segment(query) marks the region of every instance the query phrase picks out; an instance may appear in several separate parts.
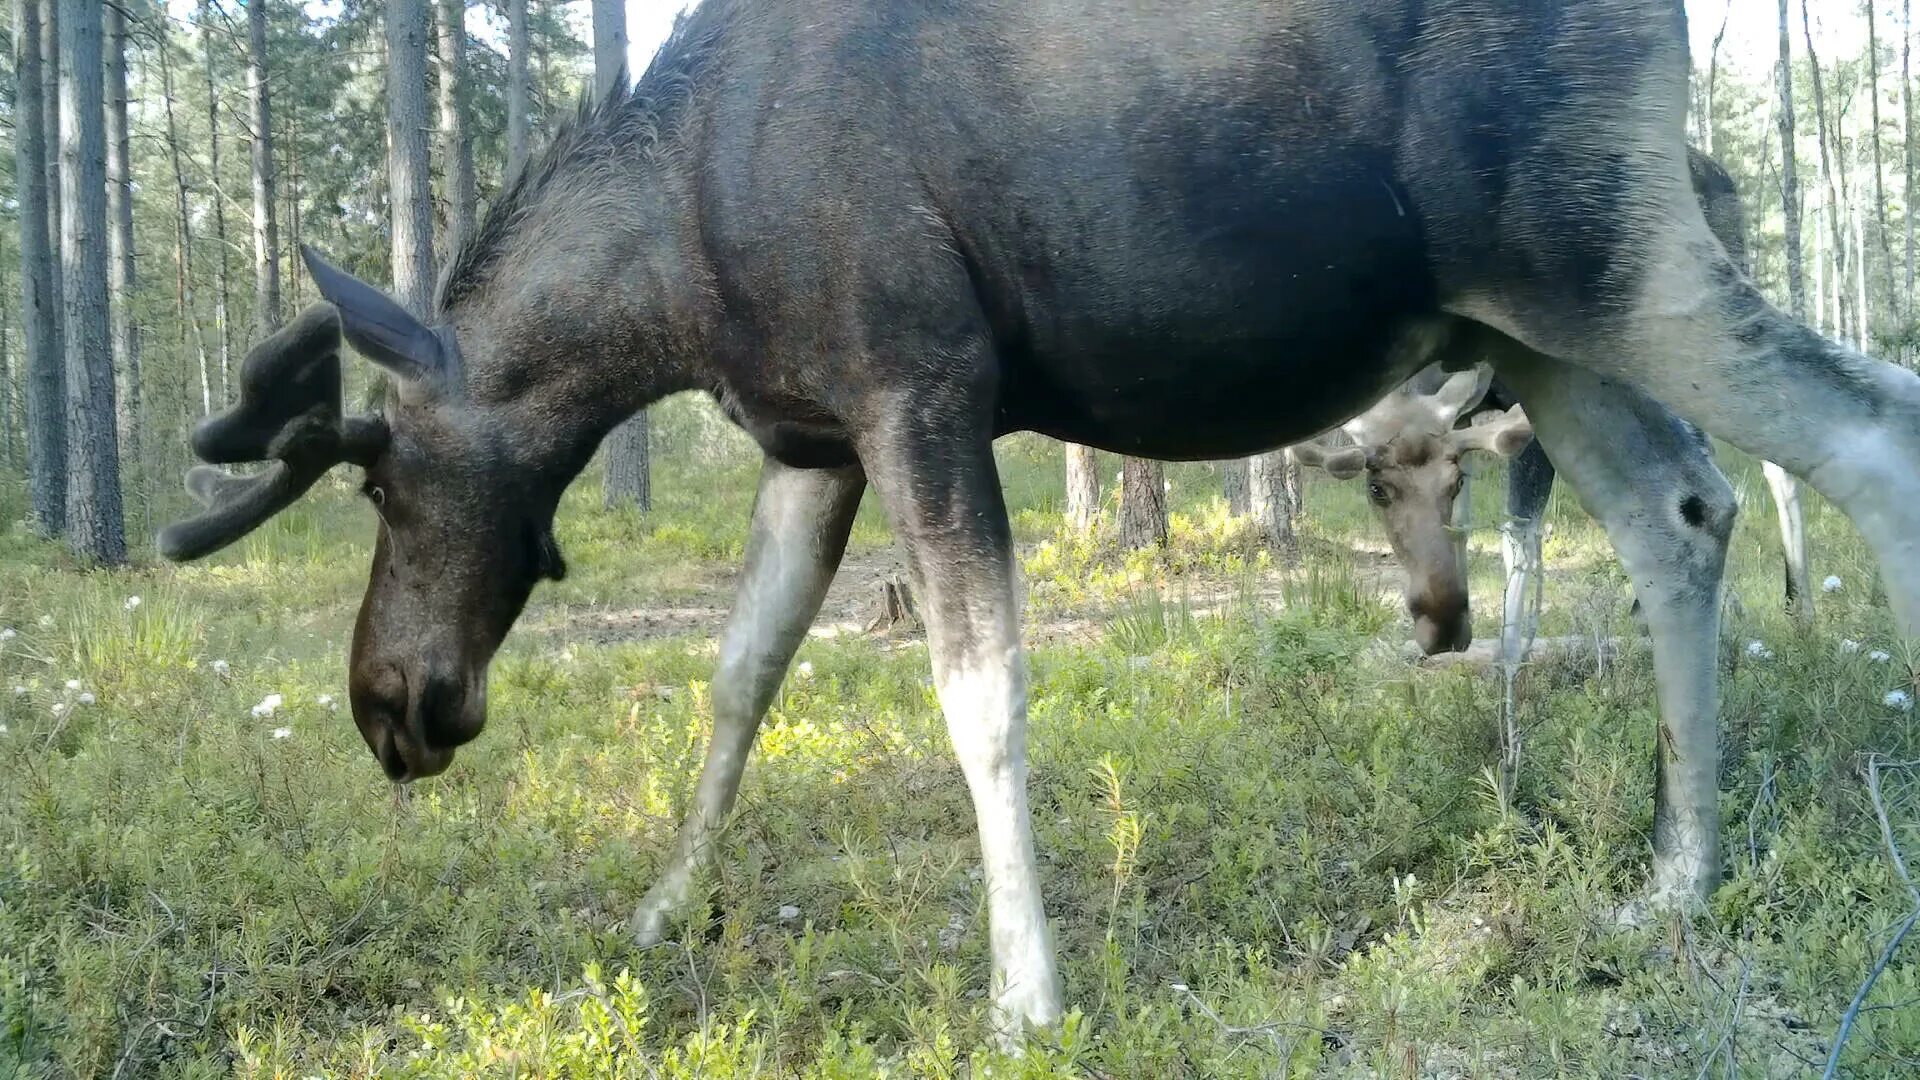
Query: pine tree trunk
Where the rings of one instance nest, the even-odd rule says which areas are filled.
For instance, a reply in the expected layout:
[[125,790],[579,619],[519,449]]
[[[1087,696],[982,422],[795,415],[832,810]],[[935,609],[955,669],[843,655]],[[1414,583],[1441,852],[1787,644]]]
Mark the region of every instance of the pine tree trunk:
[[1902,305],[1908,319],[1912,319],[1914,311],[1915,255],[1916,248],[1915,227],[1915,194],[1916,144],[1912,88],[1911,49],[1913,28],[1910,16],[1910,0],[1903,0],[1902,12],[1901,89],[1901,102],[1903,122],[1903,189],[1904,276]]
[[1248,458],[1249,494],[1254,516],[1269,547],[1282,564],[1290,565],[1298,562],[1300,551],[1294,524],[1293,504],[1287,486],[1288,459],[1284,449]]
[[1250,459],[1223,460],[1220,464],[1222,485],[1222,497],[1226,503],[1229,515],[1236,518],[1246,516],[1252,513],[1250,481]]
[[1128,457],[1123,462],[1121,505],[1121,536],[1123,547],[1133,550],[1166,545],[1168,539],[1168,515],[1163,464],[1158,461]]
[[[607,438],[608,451],[604,492],[605,505],[610,508],[629,503],[644,511],[651,510],[650,471],[647,416],[643,410],[617,427]],[[623,0],[592,0],[594,45],[596,96],[603,97],[611,91],[625,70],[628,41]]]
[[175,92],[170,59],[171,43],[163,39],[158,50],[163,86],[166,141],[174,179],[176,220],[175,237],[176,269],[176,298],[178,321],[183,343],[191,336],[196,357],[202,417],[212,412],[212,398],[204,330],[200,324],[193,289],[192,269],[193,259],[192,243],[193,239],[187,183],[175,109]]
[[427,60],[430,29],[426,0],[390,0],[386,15],[388,159],[389,183],[392,208],[392,264],[394,295],[415,317],[430,317],[434,269],[432,198],[428,132],[430,124]]
[[68,539],[74,554],[91,565],[118,565],[126,561],[115,421],[114,375],[110,347],[107,279],[108,275],[102,16],[99,0],[62,0],[60,45],[62,53],[61,95],[62,257],[65,286],[69,444]]
[[286,111],[288,136],[284,148],[290,167],[287,172],[289,179],[285,194],[290,230],[290,250],[296,254],[288,262],[291,275],[290,292],[293,306],[298,307],[303,278],[303,262],[297,255],[303,240],[300,197],[302,189],[299,116],[296,97],[288,97]]
[[270,91],[267,70],[267,5],[264,0],[252,0],[247,4],[249,29],[248,83],[252,130],[251,158],[255,268],[255,341],[263,340],[279,328],[283,321],[279,274],[279,250],[275,202],[276,164],[273,156]]
[[[48,238],[54,346],[64,366],[66,309],[61,259],[62,197],[59,160],[61,138],[59,76],[61,66],[58,40],[59,0],[41,0],[41,33],[42,99],[44,123],[45,162]],[[59,397],[64,441],[64,375]]]
[[46,537],[64,532],[66,469],[64,358],[58,336],[53,260],[50,244],[47,162],[52,155],[44,126],[44,94],[58,90],[45,85],[41,49],[42,0],[14,0],[14,22],[16,195],[18,208],[25,400],[30,520],[35,531]]
[[1067,444],[1065,448],[1065,515],[1068,526],[1073,532],[1084,533],[1092,530],[1098,518],[1101,504],[1101,491],[1098,470],[1098,453],[1093,448],[1074,444]]
[[13,402],[13,368],[11,360],[11,309],[4,292],[0,290],[0,455],[10,473],[18,467],[14,436],[15,428]]
[[1879,64],[1876,10],[1878,0],[1870,0],[1866,5],[1868,32],[1869,71],[1868,75],[1873,173],[1875,230],[1880,250],[1881,280],[1890,291],[1892,280],[1892,254],[1886,214],[1886,204],[1879,90],[1881,86],[1881,74]]
[[210,162],[209,167],[209,185],[213,216],[215,259],[215,327],[218,337],[219,405],[223,407],[231,401],[232,357],[232,336],[230,324],[230,279],[229,246],[225,215],[225,197],[221,174],[219,107],[213,39],[213,16],[211,0],[201,0],[199,23],[202,41],[208,109]]
[[135,285],[135,262],[130,138],[128,125],[127,24],[124,8],[118,3],[109,3],[105,10],[107,40],[106,59],[107,189],[110,223],[109,248],[113,359],[121,380],[118,388],[120,445],[127,474],[144,479],[142,466],[142,379],[139,335],[131,308]]
[[[1836,159],[1839,155],[1837,131],[1832,139],[1833,153],[1829,149],[1829,131],[1825,106],[1824,82],[1812,35],[1806,0],[1801,0],[1803,32],[1806,43],[1812,78],[1817,141],[1820,153],[1820,174],[1827,205],[1827,226],[1832,245],[1836,303],[1835,324],[1840,336],[1845,336],[1848,328],[1845,299],[1848,274],[1846,255],[1845,231],[1841,218],[1841,191],[1836,185]],[[1783,109],[1787,107],[1783,98]]]
[[439,107],[443,162],[449,209],[449,230],[444,249],[450,258],[475,231],[478,199],[471,136],[465,119],[466,65],[465,0],[439,0],[439,58],[440,64]]
[[517,176],[523,168],[529,154],[530,122],[529,52],[528,0],[507,0],[509,31],[508,81],[507,86],[508,141],[507,177]]
[[1806,316],[1806,301],[1801,250],[1801,219],[1800,196],[1795,159],[1794,115],[1792,93],[1790,17],[1789,0],[1779,0],[1779,62],[1776,75],[1779,95],[1778,124],[1782,148],[1782,158],[1780,171],[1784,222],[1784,232],[1790,302],[1794,317],[1803,321]]

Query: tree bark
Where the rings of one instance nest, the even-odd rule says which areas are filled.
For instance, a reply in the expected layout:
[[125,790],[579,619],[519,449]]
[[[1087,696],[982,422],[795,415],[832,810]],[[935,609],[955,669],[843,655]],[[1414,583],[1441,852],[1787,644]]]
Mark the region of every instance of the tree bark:
[[40,536],[57,536],[65,527],[66,450],[63,357],[59,341],[48,214],[47,161],[51,157],[45,128],[44,73],[41,51],[41,0],[15,0],[13,50],[16,79],[15,118],[16,193],[18,208],[25,412],[30,522]]
[[449,230],[444,249],[450,260],[476,228],[478,198],[471,138],[465,116],[466,66],[465,0],[439,0],[439,59],[440,65],[439,107],[446,194],[449,205]]
[[1085,533],[1092,530],[1098,517],[1101,504],[1101,492],[1098,471],[1098,453],[1093,448],[1074,444],[1067,444],[1065,448],[1065,517],[1071,531]]
[[[651,509],[650,465],[648,439],[648,416],[641,410],[607,436],[608,451],[604,493],[605,505],[610,508],[631,503],[644,512]],[[596,96],[603,97],[612,90],[625,71],[628,39],[623,0],[592,0]]]
[[1882,81],[1879,64],[1876,10],[1878,0],[1869,0],[1866,4],[1868,35],[1871,141],[1873,169],[1875,230],[1881,254],[1881,280],[1890,288],[1892,280],[1892,254],[1886,214],[1886,204],[1879,90]]
[[9,471],[16,469],[18,465],[15,449],[15,428],[13,402],[13,369],[11,361],[11,310],[4,293],[0,290],[0,455]]
[[429,124],[427,59],[430,29],[425,0],[391,0],[387,7],[386,28],[388,112],[388,164],[392,219],[392,270],[395,297],[417,318],[429,318],[434,275],[433,226],[428,130]]
[[1914,310],[1915,253],[1916,247],[1914,221],[1916,155],[1911,62],[1911,45],[1913,30],[1910,14],[1910,0],[1903,0],[1902,16],[1901,93],[1903,124],[1903,189],[1904,274],[1903,307],[1910,321]]
[[213,14],[211,0],[200,0],[199,24],[202,41],[208,110],[210,162],[209,167],[209,186],[213,214],[215,261],[215,327],[218,337],[219,404],[224,406],[231,401],[232,357],[232,336],[230,324],[230,279],[229,246],[225,215],[225,197],[221,174],[219,107],[220,103],[213,40]]
[[1222,495],[1227,505],[1229,515],[1236,518],[1249,515],[1252,511],[1250,484],[1250,463],[1248,458],[1221,461]]
[[1168,517],[1163,464],[1158,461],[1128,457],[1123,462],[1121,508],[1122,523],[1121,538],[1126,549],[1135,550],[1155,546],[1164,547],[1168,540]]
[[1779,99],[1778,124],[1782,147],[1781,178],[1785,245],[1790,303],[1794,317],[1803,321],[1807,314],[1801,250],[1801,221],[1800,196],[1795,159],[1794,114],[1792,100],[1791,45],[1789,0],[1779,0],[1779,61],[1776,75]]
[[247,4],[249,29],[248,82],[252,129],[251,152],[255,270],[255,340],[263,340],[279,328],[283,321],[279,274],[279,248],[275,203],[276,165],[273,157],[270,90],[267,72],[267,5],[265,0],[252,0]]
[[128,32],[125,10],[120,3],[108,3],[105,10],[107,41],[106,57],[107,191],[110,221],[109,248],[113,359],[121,381],[118,389],[120,445],[127,471],[142,478],[142,377],[139,335],[131,309],[136,277],[128,104],[127,56]]
[[[58,38],[60,0],[40,0],[41,22],[42,103],[43,107],[47,214],[47,249],[49,253],[54,347],[64,366],[66,312],[61,257],[62,199],[59,158],[61,137],[59,75],[61,67]],[[58,397],[64,445],[64,391],[64,374]]]
[[1288,490],[1286,474],[1291,465],[1283,448],[1248,459],[1250,505],[1267,544],[1281,563],[1289,565],[1296,563],[1300,555],[1298,539],[1295,531],[1292,499]]
[[114,377],[110,347],[107,283],[108,270],[102,24],[100,0],[62,0],[60,46],[62,55],[61,96],[62,256],[67,317],[66,350],[69,432],[68,539],[71,548],[80,559],[95,565],[119,565],[126,561],[115,424]]
[[508,81],[507,86],[508,144],[507,178],[518,175],[524,167],[529,153],[530,123],[529,51],[528,0],[507,0],[509,31]]

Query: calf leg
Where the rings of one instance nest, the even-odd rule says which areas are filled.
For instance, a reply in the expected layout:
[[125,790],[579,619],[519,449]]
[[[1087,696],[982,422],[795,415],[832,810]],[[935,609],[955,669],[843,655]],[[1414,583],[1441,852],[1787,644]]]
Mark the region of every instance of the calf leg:
[[1540,585],[1542,523],[1555,476],[1554,467],[1537,438],[1510,464],[1508,478],[1508,521],[1502,529],[1502,555],[1505,580],[1503,600],[1502,655],[1510,661],[1519,660],[1527,642],[1538,632],[1530,592]]
[[764,463],[747,544],[745,569],[721,643],[712,692],[715,725],[690,811],[662,872],[633,915],[632,930],[643,947],[663,940],[670,918],[689,902],[696,877],[713,859],[715,839],[733,805],[753,739],[792,658],[817,613],[842,556],[865,484],[861,470],[796,470],[769,459]]
[[975,809],[988,893],[994,1017],[1004,1039],[1015,1041],[1026,1026],[1050,1026],[1061,1018],[1062,1004],[1049,927],[1044,914],[1026,786],[1026,687],[1015,596],[1010,529],[987,431],[954,433],[951,410],[922,400],[897,429],[862,445],[862,457],[897,531],[903,536],[928,635],[937,694]]
[[1636,389],[1510,344],[1496,351],[1496,369],[1520,396],[1540,443],[1588,510],[1605,528],[1631,578],[1651,635],[1661,718],[1656,750],[1655,822],[1652,900],[1680,904],[1705,899],[1719,879],[1717,692],[1718,596],[1736,506],[1732,490],[1696,432]]
[[1763,471],[1774,501],[1782,538],[1786,607],[1802,625],[1810,624],[1813,616],[1813,598],[1811,589],[1806,527],[1797,482],[1786,470],[1771,461],[1765,461]]

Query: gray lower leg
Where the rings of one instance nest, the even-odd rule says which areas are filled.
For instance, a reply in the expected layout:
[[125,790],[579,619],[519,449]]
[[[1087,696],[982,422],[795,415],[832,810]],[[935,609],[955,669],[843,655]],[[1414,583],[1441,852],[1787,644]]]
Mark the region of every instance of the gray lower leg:
[[1814,604],[1811,586],[1806,527],[1798,483],[1793,476],[1780,466],[1768,461],[1763,463],[1763,471],[1772,494],[1781,532],[1785,573],[1785,592],[1787,607],[1802,625],[1812,623]]
[[1554,477],[1554,467],[1536,439],[1509,466],[1508,519],[1502,530],[1502,554],[1505,582],[1503,593],[1502,656],[1510,662],[1517,662],[1538,630],[1533,593],[1540,587],[1542,524]]
[[1719,880],[1717,691],[1718,597],[1735,508],[1732,490],[1695,433],[1650,399],[1626,386],[1514,346],[1504,349],[1496,361],[1500,373],[1519,394],[1538,437],[1587,510],[1603,524],[1633,582],[1651,634],[1661,717],[1656,749],[1656,812],[1652,890],[1654,900],[1684,904],[1704,899]]
[[690,902],[696,878],[713,858],[714,841],[732,807],[754,737],[791,660],[816,615],[841,558],[864,487],[860,470],[794,470],[770,460],[765,463],[754,508],[743,577],[720,646],[712,690],[714,725],[705,764],[679,836],[656,881],[633,916],[632,929],[643,946],[663,940],[670,919]]

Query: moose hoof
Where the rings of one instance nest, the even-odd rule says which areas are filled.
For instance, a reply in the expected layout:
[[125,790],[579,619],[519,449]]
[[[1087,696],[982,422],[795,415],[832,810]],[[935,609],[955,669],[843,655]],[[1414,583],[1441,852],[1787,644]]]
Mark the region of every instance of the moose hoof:
[[629,932],[636,946],[643,949],[654,947],[663,943],[668,939],[668,930],[671,918],[680,905],[671,897],[661,896],[649,892],[628,921]]

